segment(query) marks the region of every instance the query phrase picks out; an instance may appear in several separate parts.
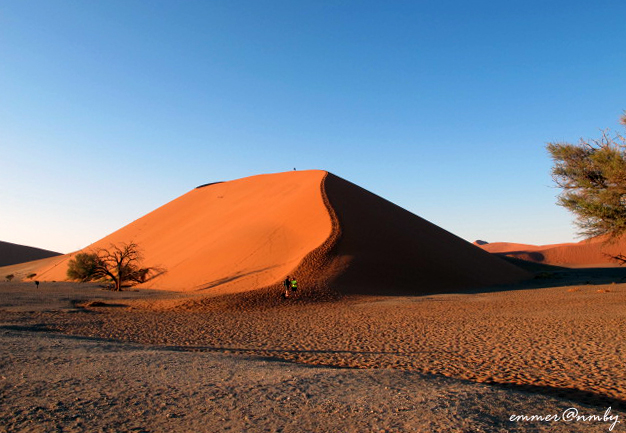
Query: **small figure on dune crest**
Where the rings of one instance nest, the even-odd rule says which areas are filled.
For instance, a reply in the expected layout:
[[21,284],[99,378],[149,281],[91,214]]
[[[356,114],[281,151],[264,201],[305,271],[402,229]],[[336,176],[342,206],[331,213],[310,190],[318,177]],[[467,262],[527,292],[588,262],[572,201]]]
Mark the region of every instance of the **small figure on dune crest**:
[[37,281],[34,281],[35,284],[37,289],[38,289],[39,285],[39,281],[35,280]]
[[284,298],[288,298],[290,293],[291,281],[289,276],[287,276],[283,283],[285,291],[283,295]]

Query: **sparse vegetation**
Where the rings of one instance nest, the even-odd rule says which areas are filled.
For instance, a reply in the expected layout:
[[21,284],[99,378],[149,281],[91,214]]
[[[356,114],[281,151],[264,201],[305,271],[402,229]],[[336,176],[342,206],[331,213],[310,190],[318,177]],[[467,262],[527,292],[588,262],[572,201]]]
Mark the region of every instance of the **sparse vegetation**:
[[[580,234],[585,237],[605,235],[613,241],[626,233],[626,138],[622,135],[605,129],[599,139],[588,140],[582,139],[578,144],[564,143],[548,143],[547,148],[554,162],[551,174],[557,186],[563,190],[558,199],[558,203],[576,215]],[[620,123],[626,127],[626,111],[620,119]]]
[[31,279],[35,277],[37,275],[36,273],[32,273],[30,274],[26,277],[27,279]]
[[78,253],[74,258],[69,261],[67,273],[68,278],[76,281],[85,282],[93,280],[96,270],[97,254],[93,253]]
[[15,275],[14,274],[10,274],[5,276],[6,280],[10,282],[11,281],[14,279]]
[[122,290],[123,284],[142,283],[162,273],[162,269],[151,267],[141,267],[142,255],[137,245],[132,243],[117,245],[111,245],[108,249],[102,248],[90,253],[80,253],[70,260],[66,276],[72,280],[83,282],[94,281],[107,281],[112,283],[116,291]]

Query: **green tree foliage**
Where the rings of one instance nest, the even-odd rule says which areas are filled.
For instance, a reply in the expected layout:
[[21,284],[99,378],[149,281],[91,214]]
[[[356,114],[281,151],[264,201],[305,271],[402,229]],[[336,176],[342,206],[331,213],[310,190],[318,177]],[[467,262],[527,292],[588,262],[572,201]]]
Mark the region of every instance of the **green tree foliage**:
[[92,281],[111,281],[117,291],[121,290],[124,284],[137,283],[142,283],[160,274],[164,271],[153,267],[141,267],[142,255],[137,245],[132,243],[117,245],[112,245],[107,249],[102,248],[90,253],[78,253],[69,263],[67,275],[71,280],[83,282]]
[[86,282],[96,280],[96,271],[98,260],[98,255],[95,253],[78,253],[74,258],[69,261],[67,272],[67,276],[72,280],[83,282]]
[[[587,140],[581,139],[578,144],[562,143],[548,143],[547,148],[554,162],[552,175],[555,182],[562,190],[557,203],[576,215],[580,235],[587,237],[606,235],[609,240],[615,239],[626,233],[626,140],[623,135],[605,130],[599,139]],[[619,122],[626,126],[626,111]]]

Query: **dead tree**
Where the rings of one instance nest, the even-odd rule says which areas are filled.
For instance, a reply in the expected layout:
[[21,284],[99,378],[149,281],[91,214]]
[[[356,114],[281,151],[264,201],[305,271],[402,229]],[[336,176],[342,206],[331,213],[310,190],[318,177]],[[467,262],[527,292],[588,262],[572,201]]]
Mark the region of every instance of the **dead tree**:
[[117,245],[112,244],[107,248],[100,248],[91,253],[80,253],[70,261],[67,274],[70,279],[86,282],[90,281],[107,280],[113,283],[114,291],[120,291],[125,283],[142,283],[164,272],[163,269],[152,267],[140,267],[143,257],[138,247],[134,242]]

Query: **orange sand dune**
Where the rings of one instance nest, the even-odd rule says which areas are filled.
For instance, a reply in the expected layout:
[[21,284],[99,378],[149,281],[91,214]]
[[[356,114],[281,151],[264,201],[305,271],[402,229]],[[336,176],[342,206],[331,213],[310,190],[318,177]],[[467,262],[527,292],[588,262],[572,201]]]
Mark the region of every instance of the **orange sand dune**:
[[[221,294],[247,291],[270,286],[276,289],[287,274],[295,274],[304,288],[330,288],[352,293],[431,293],[519,281],[530,276],[521,270],[399,207],[349,182],[323,171],[293,172],[256,176],[197,188],[95,243],[90,248],[105,247],[113,243],[134,241],[144,250],[145,265],[166,268],[167,272],[147,283],[143,287]],[[40,280],[64,280],[70,254],[46,262],[37,271]]]
[[0,266],[6,266],[50,257],[59,256],[60,253],[55,252],[38,248],[0,241]]
[[489,243],[480,243],[474,242],[474,244],[491,253],[498,253],[514,251],[534,251],[543,247],[540,246],[532,245],[528,244],[512,243],[503,242]]
[[574,267],[617,266],[617,262],[610,257],[626,252],[626,237],[612,243],[607,243],[605,238],[599,237],[575,243],[569,243],[546,245],[541,246],[501,242],[478,245],[483,249],[491,253],[500,254],[525,260],[545,264]]
[[[210,289],[226,293],[267,286],[281,279],[299,263],[305,255],[322,243],[331,234],[331,221],[321,197],[320,184],[325,173],[320,171],[307,171],[257,176],[197,188],[139,219],[90,246],[87,250],[116,243],[133,241],[143,249],[145,265],[164,267],[168,272],[143,286],[163,289],[188,291]],[[50,271],[41,273],[40,279],[65,280],[66,266],[58,266]]]

